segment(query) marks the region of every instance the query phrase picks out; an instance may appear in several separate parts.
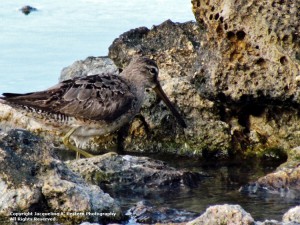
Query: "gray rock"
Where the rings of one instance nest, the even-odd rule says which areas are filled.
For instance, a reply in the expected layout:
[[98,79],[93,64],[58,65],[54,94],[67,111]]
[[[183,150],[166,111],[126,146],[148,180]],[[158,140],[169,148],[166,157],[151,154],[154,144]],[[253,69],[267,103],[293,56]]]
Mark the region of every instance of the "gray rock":
[[84,60],[79,60],[75,62],[71,65],[62,69],[61,74],[59,80],[60,81],[71,79],[75,77],[79,77],[97,74],[107,73],[112,74],[118,74],[119,72],[113,61],[107,57],[89,57]]
[[254,223],[256,224],[254,225],[293,225],[291,224],[287,224],[274,220],[266,220],[262,222],[259,221]]
[[206,211],[199,217],[192,221],[187,223],[187,225],[225,225],[223,224],[232,225],[236,224],[245,225],[252,225],[254,224],[254,220],[249,213],[246,212],[241,206],[237,205],[230,205],[227,204],[223,205],[218,205],[212,206],[206,209]]
[[106,190],[108,189],[112,192],[121,192],[126,189],[126,194],[131,193],[142,193],[151,191],[155,193],[162,191],[169,191],[172,189],[177,191],[181,189],[196,187],[199,183],[209,175],[196,172],[191,172],[184,170],[177,170],[167,165],[164,162],[146,157],[139,157],[126,155],[122,156],[115,153],[108,153],[106,154],[86,159],[82,159],[67,162],[68,167],[75,172],[80,174],[87,181],[102,187]]
[[151,224],[160,223],[166,224],[175,223],[182,223],[187,222],[196,217],[197,213],[190,212],[183,210],[178,210],[165,207],[161,207],[153,206],[150,202],[144,201],[142,201],[137,203],[134,207],[130,208],[126,214],[133,218],[136,222],[141,223]]
[[[64,163],[55,158],[50,144],[44,141],[43,139],[23,130],[12,130],[6,135],[2,135],[0,141],[0,167],[1,171],[0,180],[0,188],[1,192],[0,201],[0,216],[9,219],[8,215],[12,212],[30,212],[34,213],[39,212],[58,212],[62,214],[48,217],[60,222],[69,221],[76,223],[84,220],[95,221],[100,221],[119,220],[122,215],[120,208],[110,196],[102,191],[98,186],[94,185],[86,184],[82,178],[67,168]],[[85,212],[112,212],[117,213],[110,217],[103,217],[96,215],[85,214]],[[77,212],[81,214],[74,216],[70,212]]]

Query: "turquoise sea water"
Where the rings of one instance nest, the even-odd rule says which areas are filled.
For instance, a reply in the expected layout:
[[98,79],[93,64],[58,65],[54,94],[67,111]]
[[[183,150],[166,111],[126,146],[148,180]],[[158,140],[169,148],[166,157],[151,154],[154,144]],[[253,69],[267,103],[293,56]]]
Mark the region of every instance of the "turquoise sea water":
[[[154,25],[157,25],[170,18],[173,22],[185,22],[190,20],[194,20],[190,0],[126,0],[116,0],[112,1],[104,0],[66,0],[62,1],[58,0],[30,0],[26,1],[22,0],[1,0],[0,15],[0,94],[4,92],[27,92],[45,89],[57,83],[60,72],[62,68],[71,64],[77,60],[84,59],[89,56],[103,56],[107,55],[109,45],[121,34],[133,28],[144,26],[150,28]],[[27,16],[18,11],[23,5],[30,5],[38,9],[38,12],[33,12]]]

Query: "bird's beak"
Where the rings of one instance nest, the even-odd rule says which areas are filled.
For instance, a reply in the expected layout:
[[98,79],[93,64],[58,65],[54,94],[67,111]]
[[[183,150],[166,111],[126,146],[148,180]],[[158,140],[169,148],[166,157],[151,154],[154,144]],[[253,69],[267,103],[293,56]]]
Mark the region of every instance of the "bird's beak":
[[168,107],[172,113],[176,118],[179,124],[184,128],[188,127],[187,126],[185,122],[180,114],[172,104],[162,89],[160,85],[161,84],[157,84],[153,89],[157,94],[164,102]]

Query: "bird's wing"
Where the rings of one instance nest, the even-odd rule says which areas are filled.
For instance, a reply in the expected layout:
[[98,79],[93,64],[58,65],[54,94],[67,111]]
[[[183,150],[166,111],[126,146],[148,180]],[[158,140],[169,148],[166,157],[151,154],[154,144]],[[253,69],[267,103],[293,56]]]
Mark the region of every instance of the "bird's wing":
[[109,121],[115,119],[124,113],[131,109],[135,97],[131,90],[129,85],[125,81],[119,77],[114,75],[93,75],[87,77],[68,80],[62,82],[44,91],[24,94],[20,94],[4,93],[2,99],[6,100],[6,102],[17,105],[25,106],[51,113],[58,113],[78,118],[94,120],[105,120]]

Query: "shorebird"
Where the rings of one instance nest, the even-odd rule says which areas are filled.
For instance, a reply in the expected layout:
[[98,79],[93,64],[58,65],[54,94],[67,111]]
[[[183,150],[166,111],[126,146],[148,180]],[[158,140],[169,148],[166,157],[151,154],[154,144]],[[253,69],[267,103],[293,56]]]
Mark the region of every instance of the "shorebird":
[[[163,91],[158,80],[159,69],[155,61],[145,57],[135,57],[123,71],[119,75],[107,74],[100,74],[66,80],[44,91],[34,92],[24,94],[8,93],[3,93],[2,103],[7,104],[19,110],[23,111],[39,120],[47,126],[52,125],[53,129],[66,130],[63,140],[64,145],[78,154],[87,157],[94,156],[80,148],[80,142],[95,136],[101,136],[110,133],[119,129],[130,122],[140,111],[144,98],[146,88],[152,88],[165,103],[176,118],[179,124],[185,128],[186,124],[184,120]],[[70,137],[74,140],[75,145],[71,144]]]

